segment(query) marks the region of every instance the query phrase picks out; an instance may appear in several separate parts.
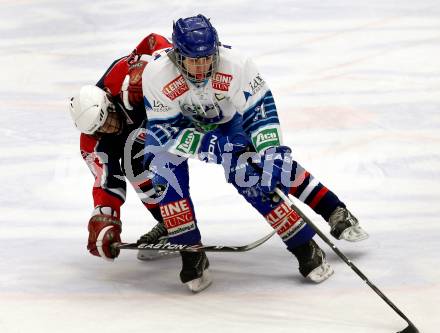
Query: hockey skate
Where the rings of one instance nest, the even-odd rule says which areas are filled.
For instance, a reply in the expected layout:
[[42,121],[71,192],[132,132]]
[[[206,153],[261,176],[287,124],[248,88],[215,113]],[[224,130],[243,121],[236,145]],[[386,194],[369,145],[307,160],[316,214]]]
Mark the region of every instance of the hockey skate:
[[[145,234],[141,236],[137,242],[137,244],[162,244],[168,242],[168,235],[167,230],[163,223],[159,222],[149,231]],[[177,252],[166,251],[162,250],[155,251],[147,250],[138,250],[137,259],[142,261],[147,260],[153,260],[161,258],[165,256],[170,257],[177,256]]]
[[368,238],[369,236],[367,232],[361,228],[357,219],[352,215],[348,209],[341,207],[337,207],[333,212],[330,217],[328,222],[331,228],[330,232],[332,236],[339,240],[343,239],[344,240],[352,242],[356,242],[364,240]]
[[205,252],[184,252],[180,252],[182,259],[182,269],[180,273],[180,278],[182,282],[186,284],[189,289],[190,290],[195,293],[199,292],[207,288],[212,282],[208,268],[209,268],[209,262]]
[[334,272],[332,268],[328,263],[325,258],[325,254],[316,243],[312,238],[311,240],[291,250],[290,251],[294,254],[297,259],[299,263],[299,270],[302,275],[307,279],[312,281],[316,283],[320,283],[330,277]]

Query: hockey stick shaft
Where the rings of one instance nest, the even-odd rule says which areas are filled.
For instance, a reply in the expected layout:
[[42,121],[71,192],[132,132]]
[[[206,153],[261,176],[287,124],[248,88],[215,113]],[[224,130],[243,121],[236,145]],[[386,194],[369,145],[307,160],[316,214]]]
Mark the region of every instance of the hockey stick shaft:
[[367,278],[359,268],[354,265],[352,261],[346,257],[320,229],[294,204],[291,199],[284,194],[280,189],[276,188],[275,190],[276,194],[298,214],[318,235],[353,271],[378,295],[402,318],[407,322],[409,326],[412,330],[404,331],[407,332],[418,332],[414,325],[400,309],[378,288]]
[[249,251],[263,244],[275,234],[277,230],[275,230],[261,238],[251,243],[245,245],[237,246],[211,245],[185,245],[166,243],[148,244],[126,243],[115,243],[111,245],[120,249],[142,250],[157,251],[163,251],[178,252],[182,251],[191,252],[198,252],[202,251],[207,252],[244,252]]

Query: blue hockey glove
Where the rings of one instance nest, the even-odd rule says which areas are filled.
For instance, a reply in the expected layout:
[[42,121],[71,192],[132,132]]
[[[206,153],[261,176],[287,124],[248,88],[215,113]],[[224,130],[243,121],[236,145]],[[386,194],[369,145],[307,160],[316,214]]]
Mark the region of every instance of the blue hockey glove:
[[290,186],[290,180],[292,169],[292,164],[291,149],[286,146],[278,146],[267,149],[264,153],[259,165],[262,169],[261,188],[262,191],[269,194],[274,192],[277,185],[283,192],[287,192]]
[[200,159],[206,162],[219,164],[222,163],[222,156],[225,152],[235,154],[246,150],[247,147],[251,144],[246,134],[240,132],[231,134],[225,135],[221,128],[216,129],[216,130],[206,133],[203,138],[199,150],[199,159]]

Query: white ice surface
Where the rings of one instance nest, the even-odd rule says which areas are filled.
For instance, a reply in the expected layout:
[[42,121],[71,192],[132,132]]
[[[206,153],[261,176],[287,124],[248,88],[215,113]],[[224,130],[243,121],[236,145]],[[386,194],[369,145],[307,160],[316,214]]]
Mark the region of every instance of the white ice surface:
[[[96,82],[113,60],[131,51],[145,35],[153,31],[170,36],[172,20],[201,12],[211,17],[223,41],[253,56],[275,95],[287,145],[291,145],[298,160],[345,201],[372,237],[362,244],[336,243],[359,267],[424,332],[438,332],[440,292],[439,244],[440,232],[440,3],[436,0],[304,1],[275,0],[269,1],[54,1],[5,0],[0,2],[0,181],[2,188],[0,195],[0,333],[36,332],[298,332],[397,332],[406,324],[343,263],[327,248],[328,258],[337,273],[322,285],[307,284],[299,275],[296,262],[277,238],[246,254],[210,254],[214,285],[198,295],[192,295],[178,282],[179,258],[148,263],[136,261],[135,252],[125,252],[112,264],[88,255],[86,249],[87,223],[92,207],[91,194],[92,178],[78,151],[78,135],[66,111],[67,98],[83,84]],[[271,228],[224,182],[221,168],[196,162],[191,163],[192,192],[205,244],[245,244],[267,233]],[[154,223],[130,189],[123,210],[124,240],[133,241]],[[302,208],[327,233],[325,223],[306,206]]]

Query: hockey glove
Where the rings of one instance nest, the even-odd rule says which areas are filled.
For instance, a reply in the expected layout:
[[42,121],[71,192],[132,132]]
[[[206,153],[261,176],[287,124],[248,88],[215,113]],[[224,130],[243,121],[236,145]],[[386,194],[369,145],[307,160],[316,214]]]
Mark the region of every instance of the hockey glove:
[[146,61],[138,61],[133,63],[129,66],[128,73],[125,78],[121,87],[120,96],[125,108],[132,111],[136,107],[140,107],[143,103],[142,80],[142,74],[147,63]]
[[290,181],[292,166],[291,149],[286,146],[278,146],[276,147],[272,147],[264,151],[261,161],[259,166],[262,168],[261,189],[264,192],[269,194],[274,192],[277,186],[281,188],[284,193],[290,186]]
[[99,214],[91,217],[88,226],[89,235],[87,248],[92,255],[99,256],[108,259],[115,259],[119,254],[120,250],[112,247],[111,244],[117,242],[121,242],[120,234],[121,232],[121,221],[117,218],[110,215]]
[[241,152],[245,151],[247,147],[251,144],[246,134],[240,132],[227,135],[223,133],[221,127],[215,130],[207,133],[203,136],[201,144],[199,150],[199,159],[206,162],[219,164],[223,161],[222,155],[225,153],[239,154]]

